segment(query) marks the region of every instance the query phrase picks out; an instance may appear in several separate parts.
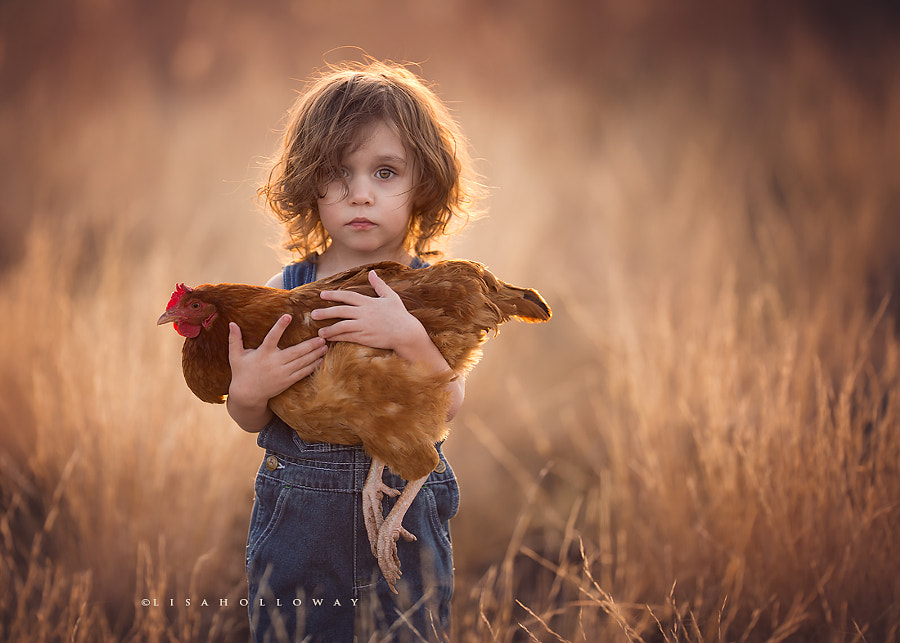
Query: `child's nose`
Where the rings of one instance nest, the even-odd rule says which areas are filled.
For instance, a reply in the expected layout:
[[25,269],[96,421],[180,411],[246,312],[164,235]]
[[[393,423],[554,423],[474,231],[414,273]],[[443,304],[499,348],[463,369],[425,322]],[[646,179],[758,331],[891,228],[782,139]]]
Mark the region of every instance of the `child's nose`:
[[364,177],[355,177],[349,181],[349,196],[351,204],[360,205],[366,205],[373,203],[373,195],[370,182]]

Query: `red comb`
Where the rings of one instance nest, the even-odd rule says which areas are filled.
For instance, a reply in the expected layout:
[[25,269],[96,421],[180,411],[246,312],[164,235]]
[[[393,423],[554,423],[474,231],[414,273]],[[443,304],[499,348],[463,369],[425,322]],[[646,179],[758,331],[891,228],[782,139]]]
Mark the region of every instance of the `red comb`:
[[182,283],[177,285],[176,289],[173,293],[171,298],[167,306],[167,310],[178,304],[178,303],[184,295],[192,291],[192,288],[187,287]]

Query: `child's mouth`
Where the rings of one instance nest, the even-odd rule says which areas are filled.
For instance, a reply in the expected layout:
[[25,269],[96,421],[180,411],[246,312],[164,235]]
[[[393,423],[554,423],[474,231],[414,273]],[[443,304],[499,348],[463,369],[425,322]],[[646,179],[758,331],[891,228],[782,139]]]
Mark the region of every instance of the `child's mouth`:
[[368,229],[375,226],[373,222],[365,218],[356,218],[352,220],[346,225],[354,229],[359,230],[363,230]]

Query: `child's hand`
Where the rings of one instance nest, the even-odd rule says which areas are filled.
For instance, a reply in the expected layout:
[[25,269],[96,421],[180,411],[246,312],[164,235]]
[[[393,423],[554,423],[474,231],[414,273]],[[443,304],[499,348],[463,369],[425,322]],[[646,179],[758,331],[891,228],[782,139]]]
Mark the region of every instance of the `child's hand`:
[[[321,298],[346,304],[313,310],[311,316],[317,320],[335,318],[343,319],[330,326],[320,329],[319,336],[330,341],[348,341],[371,347],[394,350],[396,354],[410,362],[428,365],[437,373],[451,370],[449,365],[418,320],[407,311],[400,297],[373,270],[368,275],[370,283],[375,290],[377,297],[370,297],[351,291],[322,291]],[[448,386],[451,393],[451,405],[447,416],[448,421],[454,416],[462,403],[465,393],[465,377],[454,377]]]
[[351,291],[322,291],[321,298],[346,304],[313,310],[311,316],[317,320],[336,318],[343,320],[319,330],[319,336],[330,341],[347,341],[375,348],[390,349],[404,356],[410,346],[419,344],[428,337],[422,324],[408,312],[399,296],[373,271],[369,271],[368,278],[378,297],[371,297]]
[[326,350],[325,341],[321,338],[315,337],[284,349],[278,348],[278,342],[291,320],[290,315],[284,315],[275,324],[257,349],[246,349],[243,344],[240,328],[233,322],[229,324],[229,360],[232,372],[232,379],[229,391],[229,398],[234,397],[236,402],[247,407],[265,407],[269,399],[282,392],[298,381],[312,373],[321,362]]

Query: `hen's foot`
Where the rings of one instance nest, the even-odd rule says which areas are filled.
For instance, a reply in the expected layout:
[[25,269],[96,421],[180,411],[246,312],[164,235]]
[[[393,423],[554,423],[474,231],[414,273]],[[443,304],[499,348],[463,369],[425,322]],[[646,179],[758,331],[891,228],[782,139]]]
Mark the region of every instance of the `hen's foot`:
[[[382,499],[385,495],[392,497],[400,496],[400,491],[385,484],[381,478],[385,464],[377,459],[373,459],[366,481],[362,490],[362,507],[364,520],[372,554],[377,557],[378,538],[384,519],[382,511]],[[415,540],[415,536],[401,527],[401,535],[409,542]]]
[[391,590],[396,594],[395,584],[402,574],[396,544],[401,535],[407,542],[414,542],[417,538],[402,526],[402,520],[428,476],[408,482],[396,503],[382,523],[378,532],[376,557],[380,568]]

